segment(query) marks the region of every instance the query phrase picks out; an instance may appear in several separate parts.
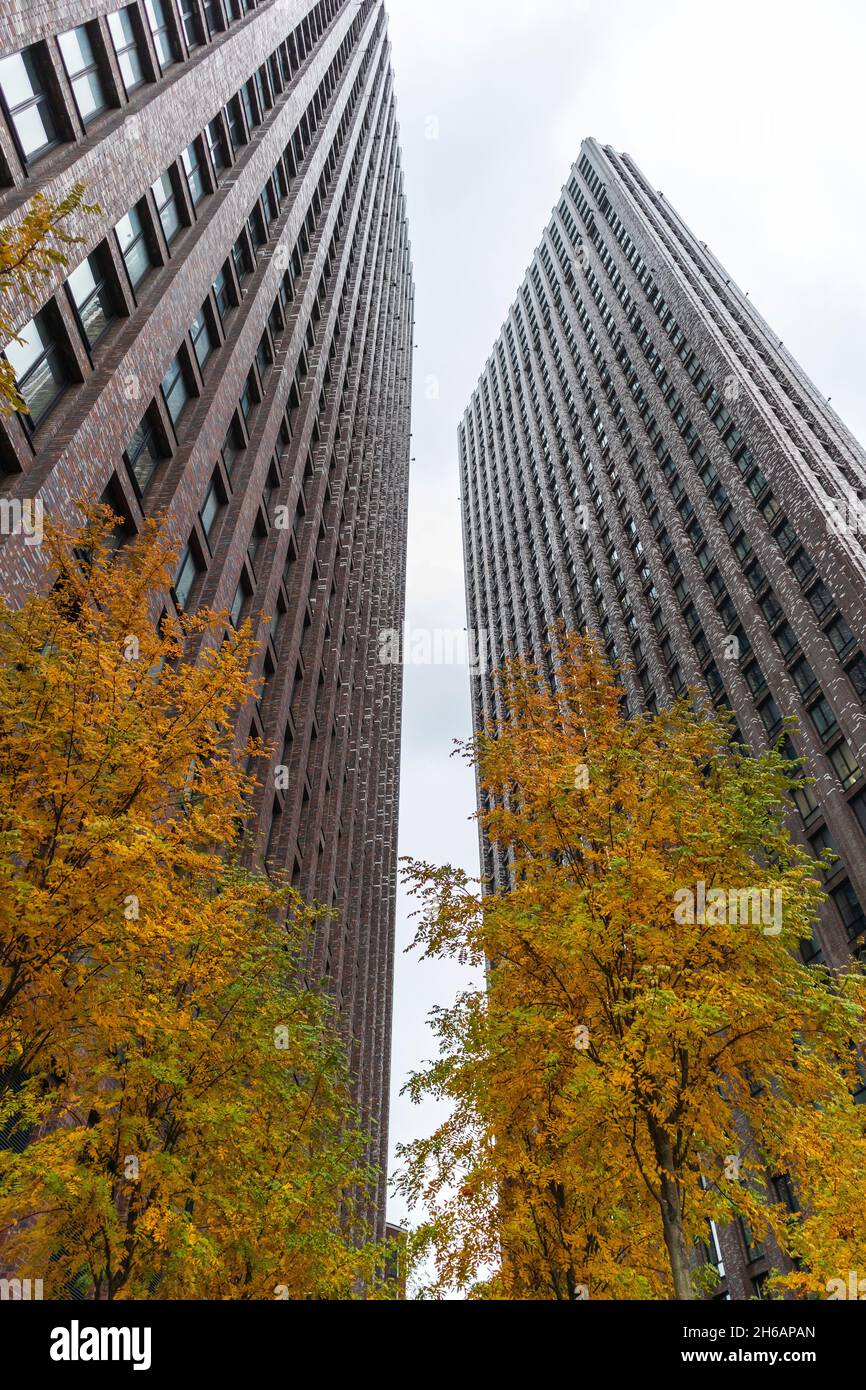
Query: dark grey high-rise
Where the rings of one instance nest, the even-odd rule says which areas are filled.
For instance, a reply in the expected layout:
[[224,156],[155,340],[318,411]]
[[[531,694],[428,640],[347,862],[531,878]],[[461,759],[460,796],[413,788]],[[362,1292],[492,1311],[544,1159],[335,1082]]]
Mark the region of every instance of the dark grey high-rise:
[[[777,739],[784,715],[798,715],[801,731],[791,742],[817,781],[799,794],[792,830],[815,854],[830,846],[840,857],[827,877],[828,904],[805,958],[837,965],[866,950],[866,783],[866,609],[865,511],[857,498],[866,491],[866,454],[730,276],[628,157],[589,139],[584,144],[459,427],[468,622],[488,634],[488,671],[472,677],[475,726],[499,710],[492,672],[509,650],[541,659],[547,626],[562,615],[570,627],[598,632],[610,657],[633,664],[625,679],[630,709],[662,705],[690,686],[704,686],[715,703],[730,705],[743,739],[756,749]],[[758,1296],[775,1251],[756,1248],[745,1228],[718,1233],[726,1274],[721,1296]],[[482,844],[485,873],[501,885],[506,867]],[[794,1200],[781,1178],[778,1200]]]

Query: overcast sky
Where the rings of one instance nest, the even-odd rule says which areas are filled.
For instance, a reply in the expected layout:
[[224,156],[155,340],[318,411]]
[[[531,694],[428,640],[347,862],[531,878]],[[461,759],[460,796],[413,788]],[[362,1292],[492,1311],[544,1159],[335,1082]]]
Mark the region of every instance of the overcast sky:
[[[731,273],[861,440],[866,440],[863,380],[866,361],[866,182],[863,171],[863,55],[866,50],[866,7],[861,0],[825,0],[818,6],[792,0],[567,0],[388,0],[416,282],[415,388],[407,617],[413,629],[464,629],[465,613],[458,499],[457,426],[552,208],[587,135],[628,152]],[[400,854],[478,869],[472,774],[449,756],[453,740],[470,732],[467,668],[409,665],[405,674]],[[402,954],[413,933],[402,895],[398,909],[391,1126],[392,1147],[434,1127],[436,1111],[412,1106],[398,1095],[408,1073],[434,1052],[425,1019],[434,1002],[448,1003],[463,981],[459,973]],[[391,1202],[392,1219],[406,1215],[398,1200]]]

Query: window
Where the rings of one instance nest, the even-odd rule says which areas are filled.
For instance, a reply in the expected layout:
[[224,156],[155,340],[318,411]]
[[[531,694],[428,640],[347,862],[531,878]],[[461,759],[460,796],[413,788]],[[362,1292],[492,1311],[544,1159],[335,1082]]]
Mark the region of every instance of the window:
[[804,964],[809,965],[817,965],[823,963],[824,957],[820,942],[813,927],[811,939],[807,940],[801,940],[799,948],[801,958]]
[[164,4],[164,0],[145,0],[145,10],[159,61],[163,70],[170,66],[175,60],[174,47]]
[[761,1243],[755,1239],[748,1222],[745,1217],[740,1216],[739,1222],[747,1259],[750,1263],[762,1258],[764,1254],[764,1249]]
[[814,672],[805,658],[801,658],[791,669],[791,673],[800,693],[804,698],[809,696],[816,688],[817,682]]
[[156,203],[159,218],[167,243],[171,243],[181,226],[179,210],[170,174],[167,172],[159,177],[152,186],[152,190]]
[[833,748],[829,754],[830,760],[842,785],[846,790],[855,784],[860,776],[860,767],[847,741],[843,738],[840,743]]
[[237,588],[230,610],[230,614],[233,626],[238,627],[242,621],[247,600],[249,596],[245,581],[242,579]]
[[239,405],[244,419],[247,420],[252,409],[256,401],[253,385],[253,374],[251,370],[248,375],[240,398]]
[[252,131],[258,123],[253,96],[253,84],[251,79],[245,83],[238,93],[241,101],[246,119],[248,130]]
[[201,38],[199,30],[199,23],[194,0],[180,0],[180,9],[181,23],[187,46],[190,51],[199,46],[201,42]]
[[191,593],[202,567],[191,545],[187,544],[181,556],[177,577],[174,586],[174,594],[177,605],[184,610],[188,605]]
[[861,700],[866,700],[866,658],[859,654],[847,669],[847,673],[851,681]]
[[217,482],[215,478],[211,483],[200,511],[200,519],[205,536],[210,542],[216,522],[224,504]]
[[214,171],[217,177],[226,168],[228,163],[225,146],[222,124],[219,119],[215,119],[207,125],[206,137],[211,160]]
[[47,314],[44,309],[28,324],[19,331],[20,342],[10,342],[4,352],[15,373],[18,391],[26,403],[29,413],[22,418],[31,434],[42,423],[69,383],[60,347],[52,331]]
[[267,332],[263,332],[256,354],[256,361],[259,368],[260,374],[264,375],[265,371],[273,362],[273,356],[268,338]]
[[190,331],[193,346],[199,366],[201,370],[214,349],[214,345],[206,313],[204,307],[193,321]]
[[789,560],[790,566],[800,583],[806,583],[814,573],[814,566],[806,551],[801,546]]
[[68,277],[67,286],[75,308],[80,327],[91,349],[96,346],[116,316],[111,294],[103,272],[99,255],[95,252],[79,265]]
[[149,414],[142,421],[138,429],[124,452],[124,462],[139,496],[143,496],[163,456]]
[[788,622],[784,621],[774,634],[775,638],[785,660],[790,660],[800,647],[798,641]]
[[834,602],[832,597],[823,581],[819,580],[808,595],[808,600],[819,620],[833,607]]
[[267,232],[260,202],[257,202],[247,222],[251,242],[254,248],[264,245],[267,240]]
[[[818,810],[818,803],[810,784],[797,788],[792,791],[792,795],[805,825],[813,821]],[[793,763],[799,763],[798,753],[790,737],[786,737],[782,747],[783,757]],[[792,774],[799,779],[806,777],[802,764]]]
[[839,657],[844,657],[855,644],[854,636],[844,619],[840,616],[835,619],[825,631]]
[[835,733],[837,726],[836,716],[823,694],[820,699],[810,711],[812,720],[820,736],[825,741]]
[[760,601],[759,605],[762,611],[768,626],[771,628],[779,621],[783,614],[782,608],[773,592],[769,590]]
[[86,26],[82,25],[58,36],[58,42],[82,122],[86,125],[89,121],[106,109],[107,103],[101,76],[96,61]]
[[174,425],[176,427],[190,396],[183,364],[180,356],[176,356],[173,360],[161,384],[161,388],[167,409]]
[[239,284],[252,272],[252,267],[249,250],[244,236],[242,233],[234,243],[232,249],[232,259]]
[[233,422],[228,431],[221,452],[221,456],[227,473],[230,479],[237,460],[244,447],[237,423]]
[[150,250],[141,216],[137,208],[133,208],[116,224],[115,231],[119,247],[133,290],[137,288],[154,263]]
[[194,141],[181,153],[181,161],[186,178],[191,200],[194,206],[198,205],[208,192],[204,179],[199,141]]
[[117,60],[127,95],[144,82],[144,74],[130,7],[108,14],[108,24]]
[[866,928],[866,918],[858,897],[849,880],[847,880],[832,893],[833,900],[838,910],[851,940],[863,933]]
[[246,136],[242,110],[239,97],[235,96],[228,103],[225,108],[226,119],[233,150],[235,154],[245,142]]
[[835,856],[835,860],[829,867],[824,861],[823,874],[825,879],[833,876],[837,867],[839,867],[839,857],[828,828],[824,825],[810,841],[811,851],[814,859],[821,859],[824,852],[828,850]]
[[230,279],[225,266],[218,274],[213,284],[213,292],[218,312],[222,321],[232,306]]
[[128,514],[128,510],[123,493],[116,476],[114,474],[99,499],[102,504],[110,507],[115,516],[119,519],[106,539],[109,546],[112,550],[119,550],[134,534],[134,530]]
[[210,35],[223,31],[225,25],[219,0],[205,0],[204,7],[204,13]]
[[771,695],[760,708],[759,713],[769,736],[773,736],[776,730],[781,727],[782,721],[782,716],[777,704]]
[[267,535],[267,528],[260,515],[255,522],[247,549],[247,554],[251,565],[255,570],[255,561],[262,543]]
[[59,139],[50,101],[42,81],[36,46],[0,59],[0,87],[24,159],[33,163],[57,144]]
[[282,812],[282,808],[278,798],[275,798],[273,803],[271,821],[268,832],[264,853],[264,858],[269,867],[272,863],[279,835]]

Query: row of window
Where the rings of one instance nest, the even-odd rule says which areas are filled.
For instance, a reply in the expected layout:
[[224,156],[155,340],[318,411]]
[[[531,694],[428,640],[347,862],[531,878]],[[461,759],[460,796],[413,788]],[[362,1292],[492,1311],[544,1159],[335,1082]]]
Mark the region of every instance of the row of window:
[[[743,360],[744,355],[736,334],[731,332],[724,316],[719,314],[713,298],[707,294],[687,262],[697,267],[701,277],[710,279],[716,294],[724,300],[726,311],[761,359],[781,389],[813,432],[830,458],[839,466],[849,485],[856,491],[860,484],[849,460],[831,436],[824,422],[816,413],[810,400],[797,384],[794,372],[787,370],[756,329],[754,321],[737,296],[728,292],[729,281],[723,285],[715,272],[708,278],[706,266],[699,261],[693,245],[685,237],[660,196],[650,189],[640,173],[625,156],[623,163],[613,152],[609,151],[626,186],[635,196],[639,196],[638,183],[665,225],[659,231],[670,238],[668,244],[674,261],[683,276],[693,287],[735,356]],[[607,220],[617,233],[622,225],[609,205],[603,209]],[[834,480],[825,473],[821,480],[827,491],[832,493],[835,488]],[[799,448],[802,441],[791,433],[794,444]],[[786,429],[789,423],[783,414],[782,425]],[[675,246],[679,246],[687,260],[678,254]]]
[[[225,126],[219,117],[209,123],[206,131],[183,151],[177,164],[158,177],[147,196],[120,219],[113,232],[132,290],[137,292],[148,273],[159,263],[154,214],[169,249],[184,225],[186,214],[180,179],[191,206],[196,209],[208,193],[215,190],[228,161],[225,133],[229,132],[233,158],[238,153],[236,141],[249,140],[251,130],[262,121],[297,50],[299,40],[294,34],[275,52],[276,75],[269,78],[266,64],[230,102],[225,110]],[[359,16],[334,59],[248,217],[246,229],[236,241],[231,255],[239,281],[245,279],[255,267],[257,251],[267,243],[270,229],[289,195],[291,182],[323,116],[363,20]],[[62,349],[62,334],[51,310],[43,310],[19,332],[20,343],[11,343],[5,351],[30,414],[22,417],[31,436],[37,431],[70,382],[68,356]],[[94,349],[123,304],[122,290],[112,282],[112,261],[104,246],[96,250],[67,278],[66,287],[88,346]],[[357,81],[321,182],[290,263],[297,277],[309,244],[310,233],[321,208],[327,179],[331,178],[359,88]],[[224,311],[227,291],[226,269],[221,270],[214,287],[217,305]],[[204,319],[195,338],[197,349],[210,346]],[[177,374],[172,399],[184,404],[182,374]]]
[[[814,687],[813,692],[814,698],[811,710],[813,721],[817,730],[826,743],[838,733],[836,721],[827,701],[817,689],[817,685],[805,660],[801,659],[794,664],[792,671],[801,690]],[[798,539],[787,521],[779,517],[777,506],[767,520],[776,525],[776,537],[783,549],[787,553],[795,573],[804,581],[814,576],[814,570],[804,550],[799,544]],[[782,654],[788,660],[797,655],[796,642],[789,626],[784,620],[781,610],[767,586],[762,596],[765,615]],[[705,674],[711,677],[710,686],[717,699],[724,699],[724,687],[715,665],[711,661],[709,646],[697,622],[694,608],[691,604],[686,614],[692,614],[692,620],[689,625],[700,661],[705,669]],[[850,786],[859,777],[859,769],[846,743],[841,739],[829,752],[833,764],[844,786]],[[837,614],[824,627],[839,656],[849,654],[853,643],[853,637],[841,616]],[[775,733],[781,724],[781,715],[769,693],[760,710],[768,732]],[[717,477],[713,468],[713,476],[707,480],[707,485],[710,490],[717,510],[727,518],[731,517],[727,498],[717,481]],[[736,611],[727,597],[723,582],[717,571],[714,571],[723,592],[716,591],[716,598],[720,600],[723,608],[727,605],[732,612],[728,623],[729,627],[737,623]],[[657,450],[661,459],[667,459],[669,468],[674,474],[668,479],[672,484],[671,490],[675,500],[683,494],[682,484],[677,491],[676,471],[666,450]],[[537,337],[536,344],[539,367],[546,386],[547,404],[550,409],[552,395],[549,378],[541,353]],[[537,424],[542,437],[542,451],[546,454],[549,465],[550,457],[544,434],[544,424],[539,408],[533,380],[530,389],[530,394],[534,395],[538,417]],[[849,674],[858,692],[862,678],[862,655],[858,655],[849,669]],[[607,439],[600,425],[597,409],[588,401],[591,416],[599,423],[596,431],[599,435],[599,443],[603,448],[607,443]],[[673,656],[673,649],[669,638],[665,638],[668,645],[667,657],[670,668],[675,675],[675,687],[678,668]],[[762,480],[752,491],[756,497],[765,500],[767,496],[766,480]],[[640,648],[640,640],[637,636],[637,625],[630,611],[626,615],[629,631],[635,635],[635,640]],[[466,438],[465,428],[462,434],[464,460],[464,480],[467,484],[467,494],[469,491],[468,481]],[[653,440],[653,430],[660,436],[650,416],[645,413],[644,417],[651,443],[658,442]],[[766,683],[762,674],[754,678],[754,683],[750,682],[753,693],[759,693],[761,687],[765,687]],[[477,601],[474,583],[474,575],[470,568],[470,601],[477,608]],[[737,627],[745,648],[741,655],[741,660],[749,656],[750,649],[740,627]],[[737,457],[742,458],[743,454],[739,439],[735,439],[731,447]],[[636,559],[641,560],[642,549],[634,531],[633,546],[636,550]],[[693,511],[685,498],[684,521],[688,522]],[[594,337],[588,321],[584,321],[584,327],[591,345]],[[810,598],[821,591],[826,592],[825,587],[818,580],[818,585],[811,591]],[[549,335],[552,343],[554,357],[558,357],[558,351],[548,322]],[[490,501],[489,496],[485,503],[485,513],[489,527],[490,519]],[[477,489],[477,473],[473,467],[476,508],[478,504]],[[602,622],[602,636],[609,634],[610,628],[609,622]],[[726,527],[732,537],[740,530],[737,524],[730,528]],[[492,423],[489,412],[489,402],[485,402],[488,419],[488,424],[492,433]],[[611,389],[608,393],[608,398],[615,408],[615,393]],[[741,560],[749,558],[750,547],[746,541],[745,554],[740,556]],[[703,539],[702,534],[698,531],[693,539],[700,545]],[[671,331],[677,331],[671,316],[671,322],[664,325]],[[497,420],[497,429],[502,435],[501,411]],[[507,486],[513,519],[513,507],[509,480]],[[729,418],[723,421],[723,429],[730,432]],[[753,478],[758,477],[758,470],[750,466],[750,470]],[[472,463],[476,463],[473,441],[471,448]],[[515,369],[515,376],[520,390],[520,373]],[[541,284],[535,285],[543,299],[544,293]],[[596,575],[598,586],[597,600],[601,598],[601,587]],[[525,614],[528,607],[524,586],[524,608]],[[658,354],[655,354],[657,361],[655,374],[659,378]],[[566,455],[563,437],[560,441],[563,455]],[[596,496],[599,508],[602,506],[600,496],[596,491]],[[498,482],[495,489],[497,501],[499,501],[499,489]],[[649,580],[649,572],[643,564],[645,578]],[[527,307],[531,313],[528,293],[526,293]],[[527,424],[525,414],[521,405],[525,429]],[[844,891],[851,893],[850,885],[845,885]],[[535,460],[530,456],[533,470],[536,466]],[[615,647],[609,649],[611,656],[615,655]],[[528,356],[528,347],[524,341],[524,351]],[[699,366],[696,366],[693,377],[699,373]],[[645,683],[645,692],[648,696],[650,692]],[[560,510],[560,521],[564,524],[564,519]],[[709,407],[711,410],[717,401],[713,401]],[[540,600],[540,590],[536,594],[536,599]],[[511,414],[510,398],[507,406]],[[626,597],[626,602],[630,608],[630,600]],[[653,349],[647,348],[647,356]],[[628,431],[627,439],[631,440],[631,435]],[[665,534],[665,539],[669,546],[669,539]],[[536,581],[538,584],[538,573],[536,568]],[[634,526],[630,516],[627,520]],[[756,672],[756,666],[749,669]],[[516,445],[512,426],[513,441]],[[676,405],[672,405],[672,411],[676,409]],[[513,627],[513,607],[511,610]],[[552,560],[550,552],[547,559]],[[613,412],[616,419],[616,412],[614,407]],[[706,460],[706,451],[702,456]],[[712,469],[713,465],[704,465],[708,467]],[[536,471],[536,484],[538,479]]]
[[[95,19],[56,36],[56,49],[75,104],[78,119],[84,129],[123,96],[127,99],[148,80],[156,81],[177,62],[182,60],[254,8],[253,0],[176,0],[142,0],[142,4],[130,4],[105,16],[106,33]],[[45,40],[0,60],[0,99],[23,166],[29,170],[63,141],[75,138],[75,131],[60,95],[61,85],[53,67],[54,50]],[[344,0],[323,0],[304,18],[266,64],[269,80],[284,86],[298,70],[321,37]],[[110,43],[123,83],[123,94],[114,91],[106,43]],[[261,74],[253,79],[263,96],[265,90]],[[151,61],[149,43],[157,61]]]
[[[750,452],[688,345],[682,334],[676,345],[687,370],[768,524],[802,581],[815,572],[790,523],[783,516]],[[751,552],[746,538],[738,535],[741,529],[726,492],[694,428],[680,409],[678,396],[658,354],[633,310],[630,320],[698,469],[741,560]],[[695,512],[680,483],[626,350],[621,346],[617,354],[638,403],[652,444],[667,474],[684,523],[689,523]],[[641,261],[634,269],[670,336],[679,333],[675,319],[652,284],[650,273]],[[767,618],[784,658],[796,655],[797,644],[789,625],[781,620],[780,606]],[[830,754],[844,787],[851,785],[860,772],[844,740]],[[855,641],[841,615],[836,615],[824,628],[839,656],[847,656]],[[623,290],[624,283],[597,232],[592,233],[594,242],[627,308],[633,301]],[[825,741],[836,731],[835,720],[828,719],[826,701],[818,699],[814,719]],[[808,664],[802,658],[792,670],[802,694],[807,688],[820,695]],[[769,733],[776,733],[782,718],[770,696],[760,709]],[[860,653],[848,671],[858,692],[866,666]],[[591,271],[587,276],[602,313],[607,310],[597,282]],[[752,694],[767,686],[762,674],[752,667]],[[696,521],[690,523],[697,545],[703,539]],[[623,341],[611,322],[611,332],[615,345]],[[629,242],[627,254],[634,263],[637,249]],[[607,398],[616,406],[616,395],[611,386]],[[624,427],[627,443],[632,434]],[[826,594],[826,588],[819,581],[818,588]]]

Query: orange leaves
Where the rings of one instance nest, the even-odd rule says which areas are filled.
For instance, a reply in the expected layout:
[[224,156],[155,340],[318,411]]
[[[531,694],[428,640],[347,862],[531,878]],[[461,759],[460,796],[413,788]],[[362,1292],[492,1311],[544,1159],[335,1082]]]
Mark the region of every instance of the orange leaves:
[[250,632],[231,633],[224,614],[158,621],[171,575],[170,554],[153,526],[117,554],[110,545],[112,519],[91,509],[79,529],[47,531],[56,585],[0,618],[0,1120],[28,1141],[22,1153],[0,1152],[0,1229],[7,1230],[3,1259],[50,1271],[46,1297],[71,1289],[101,1297],[273,1297],[277,1284],[296,1295],[353,1296],[361,1281],[373,1279],[378,1254],[368,1244],[363,1203],[370,1181],[348,1092],[343,1050],[326,999],[299,982],[319,913],[287,888],[238,864],[239,838],[251,784],[234,737],[234,714],[256,691],[248,673],[253,644]]

